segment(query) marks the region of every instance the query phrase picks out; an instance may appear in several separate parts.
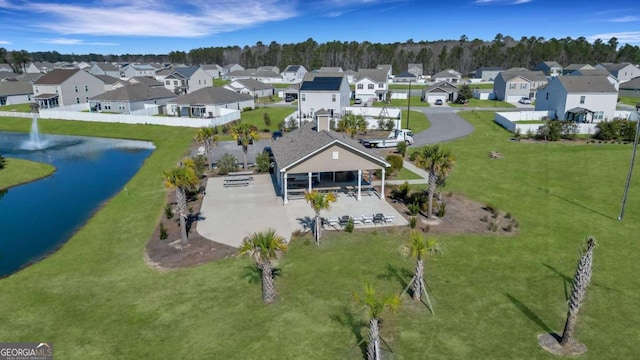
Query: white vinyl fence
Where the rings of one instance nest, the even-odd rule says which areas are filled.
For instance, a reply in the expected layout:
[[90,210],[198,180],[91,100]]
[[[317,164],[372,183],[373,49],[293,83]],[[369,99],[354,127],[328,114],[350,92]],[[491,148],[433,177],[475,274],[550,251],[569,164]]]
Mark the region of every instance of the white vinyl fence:
[[[519,130],[521,134],[525,134],[530,131],[534,133],[543,125],[543,117],[553,118],[556,112],[552,111],[523,111],[521,112],[497,112],[495,116],[494,121],[509,131],[513,133]],[[577,134],[595,134],[597,123],[577,123],[578,129]],[[627,119],[633,121],[637,121],[640,117],[637,112],[623,111],[615,111],[615,117],[623,119]],[[533,123],[522,124],[521,121],[540,121],[540,123]]]
[[0,111],[0,117],[11,117],[28,118],[32,118],[33,116],[33,114],[31,113],[17,112],[12,112]]

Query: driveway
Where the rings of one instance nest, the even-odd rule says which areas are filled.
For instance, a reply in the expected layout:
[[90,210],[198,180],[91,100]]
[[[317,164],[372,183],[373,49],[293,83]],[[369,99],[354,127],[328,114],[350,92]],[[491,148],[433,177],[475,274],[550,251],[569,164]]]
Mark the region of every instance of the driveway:
[[452,108],[433,107],[427,108],[419,108],[413,109],[422,111],[430,121],[430,127],[426,130],[414,135],[414,146],[420,146],[454,140],[468,135],[472,133],[474,129],[472,125],[460,117],[456,113]]

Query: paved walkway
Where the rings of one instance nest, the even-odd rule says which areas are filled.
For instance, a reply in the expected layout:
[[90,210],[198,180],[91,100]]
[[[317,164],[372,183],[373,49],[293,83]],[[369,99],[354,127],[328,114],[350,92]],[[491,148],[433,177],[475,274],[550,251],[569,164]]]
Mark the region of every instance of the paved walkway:
[[472,125],[456,114],[456,111],[452,108],[442,108],[444,107],[434,108],[431,107],[427,108],[417,108],[415,109],[423,112],[427,117],[431,125],[427,130],[414,135],[414,146],[422,146],[442,142],[454,140],[468,135],[472,133],[474,129]]

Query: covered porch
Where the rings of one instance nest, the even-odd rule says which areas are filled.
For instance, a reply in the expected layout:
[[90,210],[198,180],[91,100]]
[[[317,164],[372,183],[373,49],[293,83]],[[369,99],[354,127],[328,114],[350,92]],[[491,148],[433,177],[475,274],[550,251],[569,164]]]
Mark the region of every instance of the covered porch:
[[594,111],[584,108],[580,107],[576,107],[566,111],[566,120],[571,121],[583,123],[592,123],[593,121]]
[[365,196],[372,196],[383,200],[384,188],[385,169],[383,167],[381,174],[383,180],[379,192],[373,185],[373,174],[376,170],[363,170],[339,171],[316,173],[312,172],[302,173],[281,173],[282,179],[280,189],[285,204],[292,200],[299,199],[303,199],[306,192],[314,191],[323,192],[334,192],[339,198],[348,197],[356,200],[360,200]]
[[41,94],[34,97],[33,98],[41,109],[47,109],[52,108],[59,107],[59,95],[57,94]]

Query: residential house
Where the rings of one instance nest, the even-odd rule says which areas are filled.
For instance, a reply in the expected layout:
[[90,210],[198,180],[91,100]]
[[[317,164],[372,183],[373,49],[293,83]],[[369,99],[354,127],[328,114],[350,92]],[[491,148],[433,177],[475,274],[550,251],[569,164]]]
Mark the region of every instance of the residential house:
[[393,80],[395,82],[414,82],[417,80],[417,76],[415,74],[408,71],[405,71],[395,76]]
[[0,106],[30,103],[32,99],[33,93],[33,87],[31,83],[22,81],[7,81],[5,82],[0,82]]
[[327,111],[334,117],[338,117],[343,115],[346,107],[350,105],[349,100],[351,91],[345,75],[341,73],[308,73],[305,78],[300,87],[299,113],[308,118],[312,118],[318,110],[323,109]]
[[83,70],[89,71],[88,69],[92,67],[92,64],[90,64],[84,61],[79,61],[81,62],[74,62],[72,67],[77,68]]
[[247,79],[251,78],[265,83],[282,83],[282,78],[280,74],[269,70],[264,70],[260,71],[257,69],[247,69],[245,70],[239,70],[233,71],[225,75],[223,75],[223,79],[227,80],[232,81],[240,79]]
[[378,70],[384,70],[386,73],[388,78],[394,77],[393,76],[392,69],[392,65],[388,64],[380,64],[375,68]]
[[213,81],[209,74],[200,67],[180,67],[173,70],[173,73],[164,78],[164,87],[180,95],[186,94],[207,87],[213,87]]
[[129,84],[95,96],[89,99],[90,107],[91,111],[120,113],[127,114],[147,108],[151,105],[164,106],[170,101],[176,99],[177,95],[171,91],[161,87],[151,87],[141,84]]
[[122,86],[126,83],[126,82],[118,78],[106,75],[93,75],[104,83],[104,91],[110,91]]
[[88,103],[89,99],[105,91],[105,85],[100,79],[84,70],[76,69],[55,69],[41,77],[33,83],[33,87],[34,99],[41,108],[49,108],[74,104]]
[[254,98],[247,94],[242,94],[220,87],[205,87],[181,96],[171,101],[167,104],[167,114],[174,116],[203,117],[211,117],[218,112],[221,108],[237,110],[242,110],[246,108],[255,108]]
[[245,68],[238,64],[232,63],[234,64],[230,64],[223,66],[221,75],[226,75],[234,71],[238,71],[245,70]]
[[314,72],[327,73],[340,73],[344,72],[342,68],[340,67],[320,67],[320,68],[314,71]]
[[556,120],[569,120],[581,122],[598,122],[613,119],[615,115],[618,92],[606,76],[560,76],[553,78],[545,87],[538,89],[535,111],[554,111]]
[[14,72],[12,66],[6,63],[0,63],[0,73],[3,72],[7,72],[12,73]]
[[640,98],[640,77],[636,77],[619,85],[619,96],[631,97],[635,97]]
[[304,66],[300,65],[290,65],[281,73],[282,81],[286,83],[297,83],[303,81],[304,75],[308,72]]
[[384,69],[359,69],[355,83],[355,97],[360,99],[364,102],[383,101],[388,91],[388,72]]
[[31,62],[26,67],[24,71],[26,73],[36,73],[45,74],[55,69],[56,67],[55,65],[49,62]]
[[595,66],[596,69],[606,69],[611,75],[615,76],[617,80],[621,83],[623,83],[632,79],[640,76],[640,68],[630,63],[602,63]]
[[270,71],[275,73],[279,75],[280,71],[279,67],[275,66],[259,66],[257,69],[257,71]]
[[221,78],[221,76],[223,69],[222,67],[216,64],[208,64],[204,65],[201,65],[201,68],[213,79],[217,79]]
[[448,82],[439,82],[430,86],[423,88],[422,92],[421,101],[426,102],[433,104],[438,100],[445,102],[455,102],[458,97],[458,88],[454,85]]
[[33,84],[36,80],[43,76],[43,74],[39,73],[24,73],[16,76],[15,80],[29,82]]
[[423,76],[423,64],[410,64],[412,63],[408,64],[408,68],[407,71],[412,74],[417,78],[419,78]]
[[568,75],[577,70],[591,70],[595,69],[594,67],[588,64],[570,64],[562,69],[562,75]]
[[278,96],[283,99],[287,99],[287,98],[291,99],[289,102],[297,100],[299,95],[300,87],[301,82],[299,83],[292,84],[287,87],[288,88],[280,89],[278,91]]
[[548,81],[547,77],[540,71],[530,71],[523,68],[513,68],[500,72],[494,81],[493,91],[497,100],[508,102],[518,102],[521,98],[526,97],[531,99],[535,99],[536,91],[539,87],[544,86]]
[[455,70],[451,69],[447,69],[447,70],[442,71],[432,75],[432,81],[436,82],[447,82],[453,84],[458,83],[461,81],[462,77],[461,73]]
[[11,81],[17,81],[18,77],[19,74],[18,74],[11,72],[4,71],[0,71],[0,82]]
[[240,80],[235,80],[230,83],[225,85],[224,88],[233,91],[244,94],[248,94],[255,98],[272,96],[276,93],[272,84],[266,84],[254,79],[238,79]]
[[89,72],[94,75],[105,75],[110,76],[116,78],[120,78],[120,72],[118,68],[114,65],[110,63],[96,63],[90,67]]
[[164,80],[167,76],[171,75],[174,71],[174,68],[170,67],[171,68],[166,68],[156,71],[154,77],[157,81],[161,81],[164,85]]
[[164,86],[164,82],[159,81],[153,78],[145,77],[134,77],[127,80],[127,83],[132,84],[139,84],[144,85],[150,87],[162,87]]
[[566,76],[605,76],[612,84],[617,90],[619,87],[619,83],[618,79],[605,69],[586,69],[582,70],[577,70]]
[[[330,130],[330,117],[323,111],[323,115],[319,114],[309,123],[302,126],[270,144],[273,153],[274,163],[274,173],[285,205],[289,200],[289,194],[295,191],[300,192],[300,188],[295,189],[291,186],[303,184],[307,191],[312,191],[314,185],[311,179],[315,172],[320,181],[327,180],[333,182],[353,181],[355,198],[359,200],[364,191],[362,185],[367,178],[371,179],[371,173],[380,171],[382,187],[379,194],[384,194],[385,172],[390,165],[374,150],[365,148],[355,140],[343,134]],[[296,184],[292,184],[297,174],[303,181]],[[381,201],[385,201],[384,196],[380,196]]]
[[474,74],[475,78],[480,79],[483,81],[494,81],[497,76],[500,72],[504,70],[502,67],[479,67],[475,72]]
[[563,67],[558,62],[554,61],[543,61],[534,67],[533,71],[541,71],[547,76],[555,77],[563,74]]
[[133,77],[154,77],[156,72],[156,68],[148,64],[129,64],[120,69],[120,77],[130,78]]

